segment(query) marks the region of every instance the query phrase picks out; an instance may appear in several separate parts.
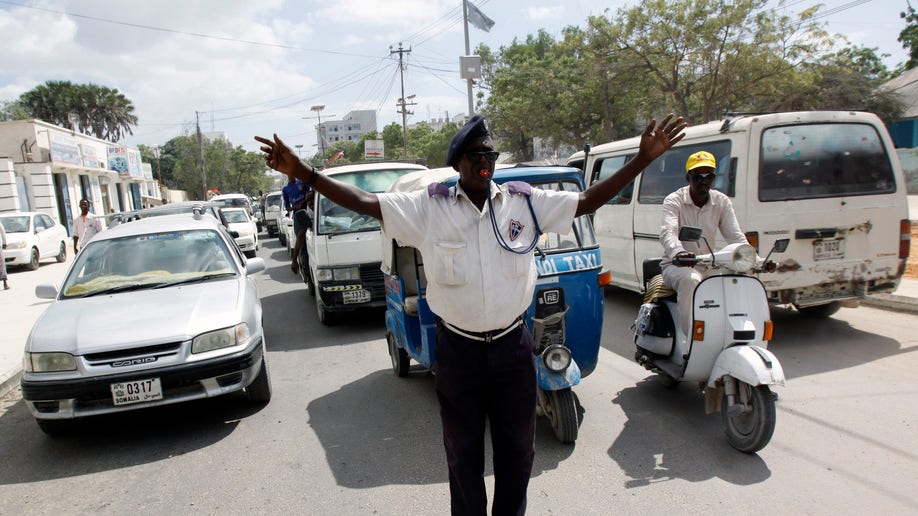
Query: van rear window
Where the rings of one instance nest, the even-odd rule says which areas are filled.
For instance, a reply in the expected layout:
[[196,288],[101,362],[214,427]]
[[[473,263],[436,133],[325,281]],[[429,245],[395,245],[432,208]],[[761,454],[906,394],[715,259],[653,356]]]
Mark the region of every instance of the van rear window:
[[895,179],[888,154],[876,129],[872,125],[847,123],[780,126],[763,131],[759,177],[759,199],[764,202],[892,193],[896,191]]

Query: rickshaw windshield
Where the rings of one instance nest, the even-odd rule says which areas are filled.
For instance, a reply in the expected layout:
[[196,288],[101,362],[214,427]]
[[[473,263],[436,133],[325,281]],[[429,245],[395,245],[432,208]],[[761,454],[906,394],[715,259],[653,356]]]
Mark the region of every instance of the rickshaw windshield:
[[[576,218],[573,223],[571,232],[565,235],[549,232],[542,235],[537,246],[539,250],[546,253],[567,251],[576,249],[593,247],[597,245],[591,222],[588,216],[583,215]],[[572,181],[555,181],[548,183],[531,183],[533,187],[547,190],[580,192],[581,190],[578,184]]]
[[[318,202],[318,213],[317,222],[318,234],[338,234],[379,230],[380,226],[379,221],[372,217],[359,214],[353,211],[342,207],[320,194]],[[358,187],[368,192],[379,193],[386,191],[399,177],[410,172],[416,172],[416,168],[407,169],[399,168],[390,169],[343,173],[334,175],[335,179]]]

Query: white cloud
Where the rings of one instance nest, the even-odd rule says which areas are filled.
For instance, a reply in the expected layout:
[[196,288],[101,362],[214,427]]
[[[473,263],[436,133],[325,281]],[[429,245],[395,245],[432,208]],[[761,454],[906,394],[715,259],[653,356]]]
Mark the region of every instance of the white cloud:
[[557,18],[564,10],[563,6],[545,7],[533,7],[525,8],[525,14],[529,20],[539,21]]

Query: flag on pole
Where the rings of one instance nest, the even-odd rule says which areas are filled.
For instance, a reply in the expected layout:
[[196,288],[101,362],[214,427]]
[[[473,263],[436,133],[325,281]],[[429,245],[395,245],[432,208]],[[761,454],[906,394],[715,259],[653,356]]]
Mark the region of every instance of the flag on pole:
[[488,33],[495,23],[493,20],[488,17],[472,3],[466,0],[468,12],[468,21],[475,27]]

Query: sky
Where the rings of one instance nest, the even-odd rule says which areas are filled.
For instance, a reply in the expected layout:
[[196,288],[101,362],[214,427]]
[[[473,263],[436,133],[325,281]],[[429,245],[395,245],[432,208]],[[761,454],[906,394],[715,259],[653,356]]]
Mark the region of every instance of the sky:
[[[401,120],[397,105],[398,99],[414,95],[409,124],[468,113],[467,85],[459,76],[459,56],[466,53],[460,0],[0,0],[0,30],[5,44],[0,56],[0,100],[11,100],[50,79],[93,84],[119,89],[133,104],[140,122],[122,144],[157,146],[176,136],[193,133],[197,119],[203,131],[224,131],[232,144],[254,151],[259,148],[252,136],[278,133],[291,148],[301,144],[304,157],[317,151],[315,127],[319,120],[340,119],[353,110],[376,109],[378,129]],[[637,5],[638,0],[527,0],[474,0],[479,9],[496,23],[489,33],[469,26],[470,49],[483,42],[495,51],[542,29],[559,39],[564,26],[584,26],[589,15],[614,14],[619,8]],[[823,0],[821,21],[831,33],[842,34],[854,44],[877,48],[891,69],[907,60],[907,53],[896,40],[905,23],[898,14],[907,8],[907,0]],[[818,0],[786,0],[785,12],[790,15],[816,4]],[[406,51],[402,84],[397,52],[400,43]],[[320,112],[310,107],[324,105]]]

